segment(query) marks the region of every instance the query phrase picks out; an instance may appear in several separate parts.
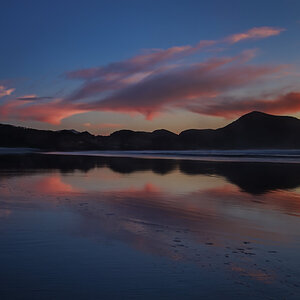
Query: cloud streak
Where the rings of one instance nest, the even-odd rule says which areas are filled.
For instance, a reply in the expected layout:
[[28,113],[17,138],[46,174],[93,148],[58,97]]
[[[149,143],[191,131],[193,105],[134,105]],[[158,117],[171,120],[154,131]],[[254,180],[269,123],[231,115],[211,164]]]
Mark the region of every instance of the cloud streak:
[[80,70],[69,72],[65,75],[70,79],[79,79],[84,81],[83,85],[66,99],[70,101],[78,100],[90,97],[104,92],[121,89],[132,83],[137,83],[146,77],[162,71],[166,68],[166,64],[173,60],[190,56],[200,51],[207,50],[211,47],[220,44],[234,44],[246,40],[261,39],[280,34],[285,29],[270,27],[256,27],[242,33],[234,34],[219,40],[201,41],[194,45],[177,46],[166,49],[148,49],[144,53],[123,61],[111,63],[105,66]]
[[[211,49],[216,46],[225,44],[232,45],[241,41],[261,39],[280,34],[285,29],[270,27],[251,28],[246,32],[234,34],[219,40],[209,41],[201,41],[194,45],[177,46],[166,49],[150,49],[129,59],[94,68],[73,71],[66,74],[67,78],[83,81],[82,85],[64,98],[41,97],[34,94],[18,97],[5,102],[0,107],[0,115],[3,119],[7,118],[23,120],[34,120],[58,125],[62,120],[75,114],[93,111],[108,111],[144,115],[146,119],[151,120],[161,113],[175,109],[180,109],[208,115],[229,117],[252,110],[260,110],[278,113],[300,111],[298,104],[298,93],[291,93],[273,100],[255,99],[249,99],[239,100],[225,97],[227,92],[252,84],[259,80],[266,80],[273,74],[281,70],[282,66],[258,65],[250,65],[249,61],[255,56],[255,51],[251,50],[245,51],[236,56],[226,57],[214,57],[206,61],[195,63],[184,63],[184,58],[188,58],[197,52]],[[0,97],[10,95],[14,90],[0,86]]]
[[224,39],[224,41],[232,44],[245,40],[261,39],[269,37],[278,35],[286,29],[281,28],[267,27],[256,27],[242,33],[234,34]]
[[3,85],[0,85],[0,98],[11,95],[15,90],[14,88],[7,88]]
[[26,95],[19,97],[15,98],[18,100],[25,101],[33,101],[46,100],[53,99],[53,97],[45,96],[41,97],[33,94],[34,95]]
[[262,112],[278,114],[300,112],[300,92],[291,92],[268,100],[262,99],[228,99],[226,98],[221,100],[216,103],[211,103],[201,106],[191,106],[189,109],[194,112],[207,115],[214,116],[220,116],[230,118],[239,116],[250,111],[262,111]]
[[76,105],[66,103],[61,99],[55,99],[52,101],[39,102],[35,102],[35,100],[24,100],[22,101],[14,99],[7,102],[0,106],[0,116],[4,119],[13,119],[25,121],[31,120],[49,123],[50,124],[56,125],[60,124],[62,120],[73,115],[83,113],[88,111],[85,110]]
[[152,76],[144,80],[139,83],[122,90],[107,98],[84,105],[82,106],[89,110],[112,111],[132,113],[137,112],[143,114],[149,121],[159,113],[174,108],[189,109],[189,105],[209,100],[212,101],[226,91],[251,83],[257,79],[273,73],[277,71],[279,67],[241,65],[239,61],[240,57],[235,57],[231,58],[224,58],[214,59],[202,64],[197,64],[187,67],[178,69]]

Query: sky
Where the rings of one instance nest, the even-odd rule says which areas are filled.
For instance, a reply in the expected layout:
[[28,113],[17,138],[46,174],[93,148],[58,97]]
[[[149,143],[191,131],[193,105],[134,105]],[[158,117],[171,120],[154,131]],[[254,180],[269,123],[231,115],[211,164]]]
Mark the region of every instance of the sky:
[[296,0],[212,0],[208,1],[144,0],[86,0],[82,1],[52,0],[27,1],[13,0],[1,2],[0,34],[0,123],[4,123],[42,129],[72,129],[104,135],[122,129],[149,131],[164,128],[178,133],[189,128],[217,128],[225,125],[246,113],[255,110],[280,115],[300,116],[300,14],[300,1]]

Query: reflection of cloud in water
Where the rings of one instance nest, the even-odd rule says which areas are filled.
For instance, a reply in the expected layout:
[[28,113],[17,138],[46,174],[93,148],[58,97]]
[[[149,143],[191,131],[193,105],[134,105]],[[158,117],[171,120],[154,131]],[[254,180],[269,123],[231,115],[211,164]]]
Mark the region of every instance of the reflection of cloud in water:
[[[139,160],[123,161],[103,159],[88,160],[92,167],[84,172],[78,164],[84,165],[84,159],[80,158],[81,162],[72,159],[61,166],[55,160],[56,165],[38,169],[32,161],[27,162],[32,168],[22,169],[13,167],[16,162],[11,162],[11,171],[5,170],[0,171],[0,187],[3,198],[0,203],[0,210],[22,209],[28,207],[40,209],[58,209],[62,207],[75,213],[80,217],[77,227],[72,230],[74,234],[97,240],[100,235],[104,235],[109,239],[119,240],[143,252],[168,257],[174,260],[183,260],[204,268],[219,268],[225,272],[232,272],[259,280],[266,280],[291,267],[285,260],[285,266],[274,260],[269,266],[265,261],[267,250],[293,248],[296,244],[295,220],[300,210],[299,194],[295,191],[283,190],[277,188],[297,186],[298,182],[296,178],[289,182],[279,182],[277,175],[272,175],[262,183],[262,179],[247,184],[247,174],[250,181],[259,173],[268,174],[279,170],[293,177],[299,170],[289,166],[262,166],[250,164],[234,165],[231,169],[228,164],[172,162],[170,167],[165,161],[162,169],[168,172],[157,172],[158,168],[157,162],[147,162],[146,166]],[[41,166],[38,160],[37,166]]]
[[[180,186],[184,183],[184,186],[193,181],[192,177],[196,176],[198,180],[200,174],[204,177],[197,183],[205,181],[206,176],[216,176],[225,178],[225,180],[234,184],[244,191],[256,195],[279,189],[295,189],[300,186],[300,164],[270,163],[215,162],[175,160],[124,158],[112,157],[66,156],[68,155],[36,155],[25,155],[21,156],[5,155],[0,156],[0,170],[25,170],[29,173],[38,173],[56,170],[64,174],[68,174],[76,172],[76,175],[81,174],[82,176],[73,176],[82,179],[89,177],[85,184],[95,178],[97,174],[109,183],[109,181],[104,178],[110,176],[115,177],[119,175],[124,179],[124,174],[133,176],[136,180],[149,174],[152,182],[158,177],[151,174],[162,175],[158,178],[166,185],[168,181],[164,181],[165,175],[174,175],[169,182],[173,182],[173,186],[174,191],[178,191]],[[111,170],[105,174],[104,169]],[[175,171],[180,169],[180,173]],[[16,172],[11,176],[16,176]],[[139,176],[142,171],[143,176]],[[76,184],[80,183],[79,179]]]
[[[48,174],[42,174],[40,175],[36,174],[32,176],[23,176],[22,178],[10,177],[5,184],[6,190],[10,185],[13,189],[14,193],[21,193],[24,191],[37,194],[55,194],[75,192],[77,189],[76,187],[71,185],[64,182],[62,176],[56,173]],[[2,178],[2,183],[6,180]],[[9,193],[13,192],[10,188]]]
[[274,280],[271,275],[263,271],[259,270],[249,269],[245,269],[241,267],[232,265],[234,266],[231,266],[231,270],[240,274],[242,275],[240,276],[246,276],[256,280],[261,281],[267,284],[269,284]]
[[217,176],[207,176],[205,175],[191,176],[182,173],[178,170],[174,170],[166,175],[160,175],[156,174],[154,175],[152,171],[145,171],[128,174],[125,176],[114,172],[110,169],[106,168],[100,169],[93,169],[86,173],[82,174],[78,174],[78,176],[63,176],[62,180],[67,183],[84,191],[88,192],[99,191],[101,192],[115,190],[123,190],[129,187],[141,189],[146,184],[150,182],[161,190],[171,194],[188,193],[204,188],[222,186],[224,183],[224,179]]
[[[287,240],[285,231],[276,232],[278,228],[266,229],[241,218],[229,218],[222,216],[221,209],[216,206],[210,206],[208,201],[198,207],[196,202],[190,204],[190,197],[181,197],[168,201],[168,195],[159,191],[155,187],[146,185],[142,190],[131,189],[103,194],[98,198],[93,194],[83,207],[72,201],[73,208],[84,216],[81,226],[78,230],[81,235],[94,239],[98,233],[105,233],[107,237],[120,240],[143,252],[166,256],[174,260],[181,260],[190,262],[202,268],[222,269],[228,272],[232,271],[238,275],[238,282],[250,279],[271,283],[275,274],[280,277],[283,268],[289,269],[288,265],[283,267],[282,263],[275,261],[268,265],[265,261],[266,249],[277,249],[289,243],[292,247],[292,242]],[[239,279],[240,275],[246,279]]]
[[0,209],[0,218],[2,218],[9,217],[12,212],[11,210],[7,209]]

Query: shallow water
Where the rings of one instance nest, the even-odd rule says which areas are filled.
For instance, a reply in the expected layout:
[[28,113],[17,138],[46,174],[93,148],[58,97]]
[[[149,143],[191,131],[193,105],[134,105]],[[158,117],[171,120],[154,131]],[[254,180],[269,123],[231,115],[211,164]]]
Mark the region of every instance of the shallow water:
[[0,155],[0,299],[220,299],[300,299],[300,163],[233,162],[155,159],[30,154],[26,155]]

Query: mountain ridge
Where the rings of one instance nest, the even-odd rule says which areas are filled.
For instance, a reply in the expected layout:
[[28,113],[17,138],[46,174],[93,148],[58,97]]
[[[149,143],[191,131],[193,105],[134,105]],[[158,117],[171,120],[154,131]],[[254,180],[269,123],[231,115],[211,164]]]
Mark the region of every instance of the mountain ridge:
[[300,149],[300,120],[294,117],[272,115],[257,111],[253,111],[241,116],[241,117],[225,126],[217,129],[191,129],[185,130],[177,134],[165,129],[158,129],[151,132],[140,131],[136,131],[124,129],[116,131],[108,136],[93,135],[86,131],[82,132],[66,129],[57,131],[49,130],[41,130],[4,124],[0,124],[0,147],[27,147],[51,150],[181,150],[204,149],[268,149],[272,148],[283,149]]

